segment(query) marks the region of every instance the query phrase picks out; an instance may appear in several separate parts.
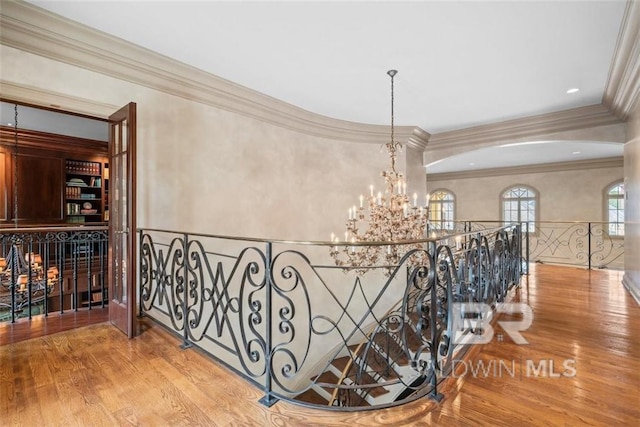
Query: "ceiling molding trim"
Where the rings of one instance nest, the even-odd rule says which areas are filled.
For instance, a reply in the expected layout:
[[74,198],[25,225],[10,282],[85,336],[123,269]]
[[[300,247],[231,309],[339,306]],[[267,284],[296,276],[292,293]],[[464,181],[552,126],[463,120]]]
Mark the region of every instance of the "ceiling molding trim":
[[640,3],[636,0],[628,0],[617,41],[615,51],[603,97],[603,104],[609,107],[612,112],[620,119],[626,120],[638,99],[640,91]]
[[36,104],[42,107],[58,109],[63,111],[104,118],[108,118],[112,113],[118,110],[121,106],[97,102],[52,91],[34,87],[17,85],[0,78],[0,97],[4,100],[8,100],[30,104]]
[[514,175],[557,172],[577,170],[622,167],[624,166],[623,157],[612,157],[610,158],[584,160],[578,161],[562,162],[533,165],[527,165],[511,167],[481,169],[477,170],[431,174],[427,173],[427,182],[434,181],[444,181],[484,177]]
[[[391,132],[389,126],[363,124],[340,120],[313,113],[146,49],[46,11],[28,3],[9,1],[4,1],[0,13],[0,43],[7,46],[93,71],[136,84],[242,115],[281,127],[317,137],[366,143],[385,144]],[[423,136],[428,134],[416,126],[398,127],[398,139],[403,143],[421,145]]]
[[429,133],[418,127],[414,127],[412,134],[409,137],[407,143],[408,147],[416,149],[422,151],[424,151],[428,143],[431,136]]
[[435,134],[430,136],[427,151],[452,148],[467,145],[472,145],[489,142],[514,140],[515,139],[585,128],[622,123],[620,119],[611,114],[608,108],[601,104],[588,106],[511,120],[502,122]]

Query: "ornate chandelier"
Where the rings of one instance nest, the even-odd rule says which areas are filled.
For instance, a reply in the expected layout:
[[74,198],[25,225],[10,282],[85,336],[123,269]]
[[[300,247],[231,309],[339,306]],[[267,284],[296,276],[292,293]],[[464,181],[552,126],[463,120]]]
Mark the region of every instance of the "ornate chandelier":
[[[405,177],[396,170],[396,154],[403,146],[394,139],[394,77],[398,71],[390,69],[387,73],[391,78],[391,140],[385,145],[391,161],[390,169],[382,172],[385,182],[384,192],[380,191],[376,192],[372,184],[369,188],[369,197],[359,196],[359,206],[354,205],[349,211],[345,234],[345,243],[368,242],[375,242],[380,244],[363,246],[355,245],[330,246],[330,254],[338,266],[344,267],[345,271],[354,268],[359,275],[366,273],[370,268],[384,266],[387,276],[399,264],[403,256],[410,250],[422,248],[423,244],[403,244],[403,242],[424,238],[428,215],[428,196],[424,206],[418,206],[418,194],[414,193],[412,199],[407,194]],[[408,261],[412,266],[421,262],[422,251],[410,257]],[[340,243],[340,239],[332,233],[331,242]]]

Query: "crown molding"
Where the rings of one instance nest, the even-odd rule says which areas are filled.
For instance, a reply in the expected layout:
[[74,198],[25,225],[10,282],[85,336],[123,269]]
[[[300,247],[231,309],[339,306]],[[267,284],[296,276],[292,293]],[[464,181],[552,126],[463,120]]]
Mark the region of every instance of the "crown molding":
[[469,171],[452,172],[435,174],[427,174],[427,182],[434,181],[443,181],[484,177],[512,175],[556,172],[576,170],[623,167],[624,165],[623,157],[613,157],[609,158],[585,160],[577,161],[561,162],[533,165],[527,165],[511,167],[482,169]]
[[613,58],[602,101],[619,119],[626,120],[638,99],[640,91],[640,3],[636,0],[628,0],[619,33]]
[[621,123],[620,119],[611,114],[608,108],[601,104],[593,105],[506,121],[435,134],[429,138],[428,150],[448,149],[461,146],[499,141],[508,141],[521,138],[572,130]]
[[[7,46],[93,71],[119,79],[252,118],[287,129],[317,137],[365,143],[383,144],[389,141],[390,126],[364,124],[340,120],[313,113],[195,68],[49,12],[36,6],[20,1],[3,1],[0,13],[0,43]],[[622,123],[636,99],[640,80],[640,43],[638,39],[638,2],[629,0],[603,104],[590,106],[441,133],[432,135],[420,128],[411,126],[396,127],[397,140],[412,148],[424,151],[447,149],[466,145],[521,138],[576,129]]]
[[412,132],[411,136],[408,137],[407,145],[411,148],[418,149],[416,150],[424,151],[428,143],[431,136],[429,133],[418,127],[415,127]]
[[85,99],[64,94],[46,89],[33,87],[26,85],[18,85],[0,78],[0,100],[7,102],[17,102],[30,105],[35,103],[41,107],[53,110],[59,110],[97,118],[107,118],[121,107],[116,105],[96,102]]
[[[323,138],[345,140],[356,142],[382,144],[389,140],[390,126],[355,123],[332,118],[313,113],[146,49],[49,12],[36,6],[20,1],[3,1],[0,13],[0,43],[20,50],[93,71],[119,79],[252,118],[284,128]],[[405,126],[396,128],[396,135],[401,143],[425,149],[429,134],[418,127]]]

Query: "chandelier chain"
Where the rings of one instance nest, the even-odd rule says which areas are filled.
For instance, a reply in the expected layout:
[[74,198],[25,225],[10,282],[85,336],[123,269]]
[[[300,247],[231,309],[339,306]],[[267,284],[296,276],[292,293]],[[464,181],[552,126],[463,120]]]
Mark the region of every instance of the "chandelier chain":
[[391,138],[390,142],[393,146],[395,144],[394,131],[394,76],[392,73],[391,78]]

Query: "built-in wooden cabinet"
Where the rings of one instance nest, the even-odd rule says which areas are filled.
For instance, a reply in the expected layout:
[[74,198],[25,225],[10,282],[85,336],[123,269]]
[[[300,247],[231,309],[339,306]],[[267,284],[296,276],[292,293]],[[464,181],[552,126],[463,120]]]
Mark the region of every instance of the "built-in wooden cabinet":
[[16,200],[14,196],[17,184],[17,201],[18,223],[24,225],[52,225],[66,223],[100,223],[105,221],[108,200],[104,175],[107,165],[107,142],[82,139],[72,137],[25,130],[19,130],[17,145],[13,128],[2,126],[0,130],[0,223],[14,223]]

